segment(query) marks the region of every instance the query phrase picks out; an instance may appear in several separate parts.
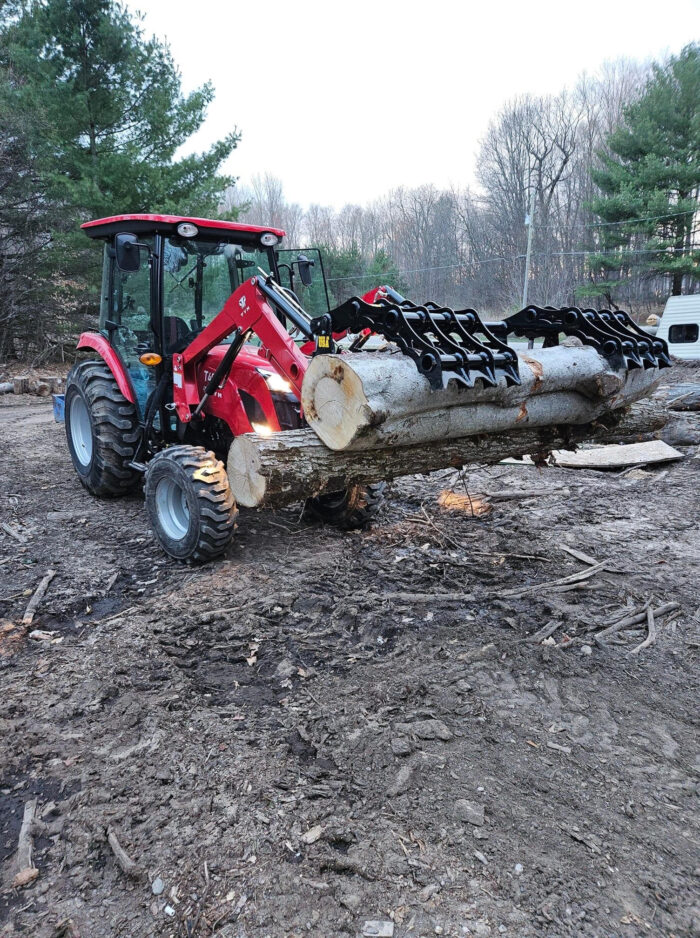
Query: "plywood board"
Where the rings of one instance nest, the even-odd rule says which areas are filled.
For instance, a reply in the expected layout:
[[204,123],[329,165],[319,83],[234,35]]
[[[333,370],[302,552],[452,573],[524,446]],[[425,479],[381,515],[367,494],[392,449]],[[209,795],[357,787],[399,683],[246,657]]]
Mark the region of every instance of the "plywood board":
[[574,452],[563,450],[553,451],[554,464],[566,468],[608,469],[612,470],[655,463],[664,463],[684,458],[682,453],[660,440],[621,445],[614,444],[581,449]]

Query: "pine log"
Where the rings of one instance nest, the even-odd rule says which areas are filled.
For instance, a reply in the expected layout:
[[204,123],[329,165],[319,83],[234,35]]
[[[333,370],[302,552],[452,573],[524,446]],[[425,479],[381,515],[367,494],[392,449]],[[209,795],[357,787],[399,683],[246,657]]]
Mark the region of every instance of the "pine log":
[[494,464],[507,457],[542,454],[554,449],[571,448],[583,440],[601,443],[634,442],[659,432],[669,418],[664,406],[644,401],[587,426],[553,426],[537,429],[517,429],[502,433],[402,447],[390,446],[368,450],[332,451],[309,429],[277,432],[267,437],[246,434],[235,438],[228,453],[228,476],[233,494],[238,504],[244,507],[278,507],[319,494],[341,490],[352,484],[373,482],[446,468],[459,468],[467,464]]
[[433,441],[453,440],[484,433],[510,432],[515,428],[535,428],[559,424],[580,425],[650,394],[661,377],[658,369],[616,370],[590,346],[529,349],[518,353],[521,384],[506,388],[504,379],[494,388],[458,386],[446,371],[443,389],[433,390],[410,359],[399,353],[362,353],[346,355],[320,355],[313,358],[304,377],[301,399],[307,423],[327,446],[335,450],[354,450],[423,444]]

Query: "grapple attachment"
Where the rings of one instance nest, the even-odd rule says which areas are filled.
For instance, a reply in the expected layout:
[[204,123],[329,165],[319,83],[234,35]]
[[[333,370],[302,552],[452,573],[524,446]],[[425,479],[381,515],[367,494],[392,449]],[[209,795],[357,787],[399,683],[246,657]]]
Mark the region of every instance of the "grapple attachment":
[[[473,308],[458,311],[429,302],[420,307],[394,293],[396,299],[381,297],[373,304],[354,296],[326,316],[312,322],[312,329],[318,337],[324,336],[327,342],[332,334],[348,330],[355,333],[368,329],[395,343],[403,353],[414,361],[420,373],[425,375],[434,389],[443,387],[443,372],[449,372],[450,377],[467,387],[472,387],[478,379],[486,386],[496,386],[502,377],[508,385],[519,384],[517,354],[487,328]],[[317,351],[331,350],[329,345],[317,342]]]
[[311,331],[316,337],[316,353],[335,352],[333,334],[366,330],[382,335],[416,363],[418,371],[426,377],[433,389],[443,388],[445,377],[470,389],[479,380],[484,387],[495,387],[503,377],[507,386],[520,384],[517,352],[506,344],[508,335],[544,340],[543,347],[558,346],[560,334],[577,337],[584,345],[592,346],[617,369],[668,367],[670,363],[666,342],[643,331],[624,311],[529,306],[503,321],[484,323],[474,309],[455,310],[429,302],[417,305],[386,287],[373,303],[355,296],[329,313],[311,321]]
[[559,334],[577,337],[582,343],[593,347],[615,367],[640,368],[667,367],[671,364],[666,343],[641,329],[625,311],[582,309],[575,307],[547,307],[529,306],[502,322],[488,324],[492,331],[503,338],[510,334],[531,339],[542,338],[544,348],[559,345]]

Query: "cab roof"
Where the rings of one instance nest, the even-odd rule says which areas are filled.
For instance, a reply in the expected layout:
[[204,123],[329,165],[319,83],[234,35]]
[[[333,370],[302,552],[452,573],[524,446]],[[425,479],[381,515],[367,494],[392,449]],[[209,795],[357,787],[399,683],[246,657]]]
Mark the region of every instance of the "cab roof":
[[81,227],[91,239],[107,239],[119,232],[130,232],[136,234],[156,233],[175,234],[179,224],[186,222],[196,225],[204,236],[218,236],[223,240],[235,240],[256,241],[262,233],[271,232],[281,239],[286,234],[282,229],[244,224],[233,222],[181,216],[153,214],[126,214],[98,219],[84,223]]

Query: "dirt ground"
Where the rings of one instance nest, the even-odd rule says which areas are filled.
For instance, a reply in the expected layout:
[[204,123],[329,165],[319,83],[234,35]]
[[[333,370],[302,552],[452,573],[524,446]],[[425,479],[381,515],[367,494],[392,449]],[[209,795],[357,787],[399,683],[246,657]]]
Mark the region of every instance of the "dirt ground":
[[[225,561],[196,569],[181,566],[161,554],[149,530],[141,496],[101,503],[83,491],[70,464],[62,427],[52,422],[50,402],[9,396],[0,401],[0,668],[0,935],[44,938],[336,936],[594,936],[598,938],[699,935],[697,660],[700,625],[699,450],[686,447],[683,461],[625,474],[505,465],[400,481],[378,522],[365,533],[345,534],[301,520],[299,509],[241,514],[236,539]],[[12,887],[23,807],[37,798],[32,858],[39,875],[25,887]],[[679,606],[656,620],[657,641],[639,650],[647,623],[599,639],[601,629],[648,604]],[[56,572],[30,626],[20,625],[28,601],[49,568]],[[119,866],[108,831],[135,864]],[[607,564],[594,568],[562,548],[566,546]],[[548,582],[589,570],[588,578],[553,587]],[[488,491],[492,510],[471,516],[477,508]],[[443,491],[455,492],[451,510],[438,502]],[[538,496],[506,499],[503,494],[535,490]],[[681,379],[700,381],[700,368]]]

